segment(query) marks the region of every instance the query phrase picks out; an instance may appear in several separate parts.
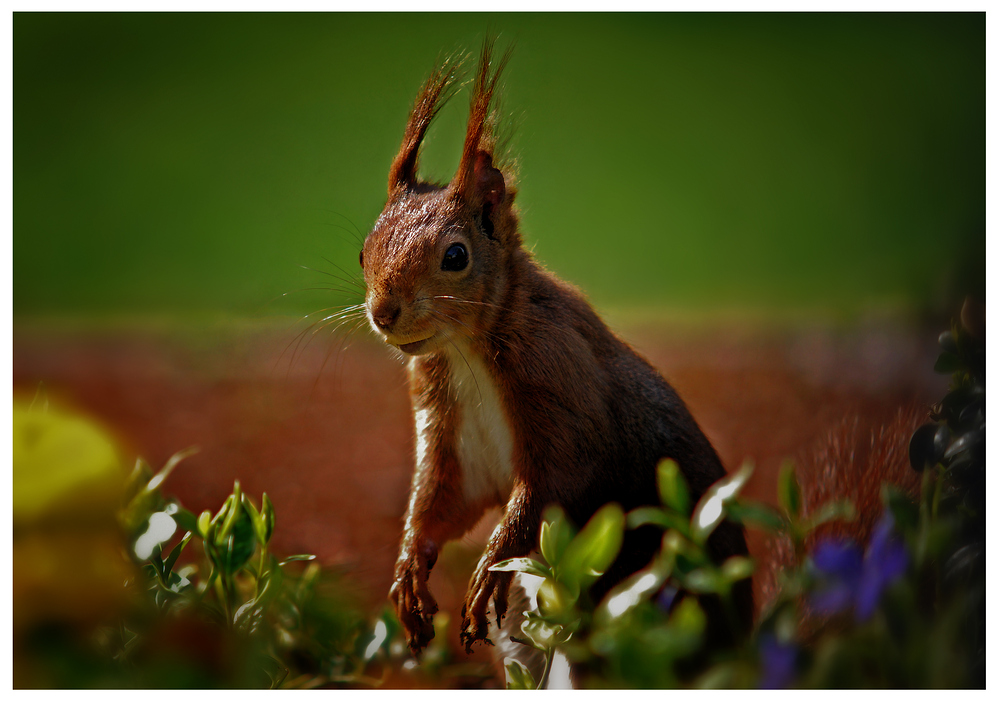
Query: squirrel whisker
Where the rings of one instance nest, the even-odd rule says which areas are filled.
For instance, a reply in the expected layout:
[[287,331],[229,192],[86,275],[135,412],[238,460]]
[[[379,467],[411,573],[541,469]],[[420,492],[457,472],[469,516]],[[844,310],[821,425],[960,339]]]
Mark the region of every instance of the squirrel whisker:
[[351,225],[353,231],[348,229],[342,225],[338,225],[333,223],[324,223],[330,226],[337,227],[342,229],[355,238],[359,246],[363,246],[364,234],[353,221],[342,213],[337,211],[324,208],[322,208],[322,211],[335,215],[341,218]]
[[335,274],[302,264],[299,264],[299,267],[308,270],[333,278],[340,281],[349,286],[357,288],[357,292],[363,294],[365,290],[364,286],[355,280],[347,279]]

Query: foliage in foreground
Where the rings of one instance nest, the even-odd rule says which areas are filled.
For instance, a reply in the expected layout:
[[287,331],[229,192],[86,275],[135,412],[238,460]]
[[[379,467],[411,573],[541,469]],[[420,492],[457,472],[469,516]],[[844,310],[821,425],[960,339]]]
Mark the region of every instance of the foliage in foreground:
[[[113,436],[88,418],[49,406],[42,391],[32,404],[14,404],[14,684],[16,688],[253,688],[377,687],[390,681],[394,685],[477,685],[492,675],[488,667],[460,662],[444,636],[432,643],[419,664],[411,658],[394,615],[386,606],[367,613],[359,604],[359,586],[348,573],[320,566],[311,555],[277,556],[270,547],[276,528],[275,507],[265,493],[258,503],[242,490],[239,480],[219,510],[195,515],[162,492],[169,476],[192,451],[177,453],[156,473],[140,458],[126,474]],[[445,614],[436,617],[438,631],[448,631]]]
[[[939,339],[944,350],[935,369],[953,373],[950,392],[934,410],[932,421],[914,433],[910,446],[911,466],[922,474],[922,488],[916,502],[888,484],[883,491],[884,512],[865,550],[846,538],[807,539],[822,523],[853,518],[850,504],[835,501],[805,516],[793,466],[784,466],[778,484],[778,510],[740,498],[739,493],[752,472],[749,465],[714,485],[695,507],[676,464],[667,459],[657,467],[661,507],[639,508],[625,515],[617,505],[604,506],[578,533],[557,507],[550,508],[541,527],[538,551],[542,559],[512,559],[493,566],[493,570],[522,572],[540,578],[535,608],[524,615],[523,642],[543,651],[546,665],[540,675],[512,658],[506,662],[508,688],[543,688],[555,652],[560,652],[581,671],[579,684],[599,688],[736,687],[897,688],[984,687],[985,679],[985,360],[981,341],[957,324]],[[732,584],[753,574],[754,566],[746,557],[732,557],[720,566],[712,563],[704,550],[708,535],[726,518],[792,540],[796,563],[780,575],[780,594],[763,612],[752,636],[735,648],[705,649],[706,617],[695,595],[716,593],[730,609]],[[664,529],[660,552],[648,567],[617,586],[596,607],[587,600],[586,589],[611,565],[621,546],[624,530],[652,524]]]
[[29,408],[14,405],[15,509],[15,636],[14,667],[16,687],[183,688],[313,686],[335,683],[366,684],[365,668],[374,653],[366,650],[372,633],[339,576],[319,568],[310,554],[279,558],[268,549],[275,527],[275,509],[265,493],[259,506],[236,485],[219,512],[194,515],[161,493],[162,484],[187,453],[178,453],[156,475],[141,458],[127,478],[121,471],[114,441],[84,417],[49,409],[42,398]]

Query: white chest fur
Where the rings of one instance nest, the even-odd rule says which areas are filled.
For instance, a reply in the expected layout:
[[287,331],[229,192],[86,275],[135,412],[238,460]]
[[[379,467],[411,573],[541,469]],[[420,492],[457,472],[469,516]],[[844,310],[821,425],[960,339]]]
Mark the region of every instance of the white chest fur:
[[460,409],[457,445],[459,459],[463,469],[464,491],[467,500],[476,501],[496,494],[501,502],[506,502],[513,486],[511,433],[498,391],[488,371],[471,351],[463,351],[462,356],[454,352],[450,361],[453,389],[458,398]]
[[[460,352],[450,349],[449,360],[453,398],[457,399],[459,424],[457,428],[456,447],[463,478],[463,490],[466,500],[471,503],[494,498],[502,503],[509,497],[513,485],[511,433],[498,391],[488,371],[471,350],[464,348]],[[427,459],[428,434],[431,430],[428,411],[419,409],[415,413],[417,441],[417,457],[418,467]]]

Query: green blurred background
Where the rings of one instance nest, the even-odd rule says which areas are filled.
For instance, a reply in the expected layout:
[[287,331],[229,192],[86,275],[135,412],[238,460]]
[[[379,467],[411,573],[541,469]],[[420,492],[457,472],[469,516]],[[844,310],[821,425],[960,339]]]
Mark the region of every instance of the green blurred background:
[[[345,300],[339,292],[296,290],[327,285],[323,276],[298,266],[358,271],[356,229],[367,231],[384,203],[386,174],[417,87],[440,56],[460,49],[477,50],[487,30],[517,45],[506,74],[505,109],[517,127],[511,147],[518,161],[522,230],[543,263],[581,286],[601,309],[825,310],[850,316],[874,308],[913,312],[954,311],[952,298],[985,279],[985,15],[360,14],[14,14],[14,316],[128,314],[255,316],[306,311]],[[448,180],[457,163],[467,106],[464,94],[448,106],[428,138],[423,173]]]

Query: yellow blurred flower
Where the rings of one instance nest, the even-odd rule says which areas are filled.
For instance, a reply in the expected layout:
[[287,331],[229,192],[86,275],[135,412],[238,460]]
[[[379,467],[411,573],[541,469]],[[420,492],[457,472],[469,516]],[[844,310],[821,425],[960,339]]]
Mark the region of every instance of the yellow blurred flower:
[[125,583],[134,576],[134,569],[126,555],[123,538],[116,520],[125,478],[116,443],[93,421],[55,409],[32,407],[15,401],[13,411],[13,582],[15,657],[18,637],[40,623],[63,623],[82,627],[95,624],[119,611],[126,599]]

